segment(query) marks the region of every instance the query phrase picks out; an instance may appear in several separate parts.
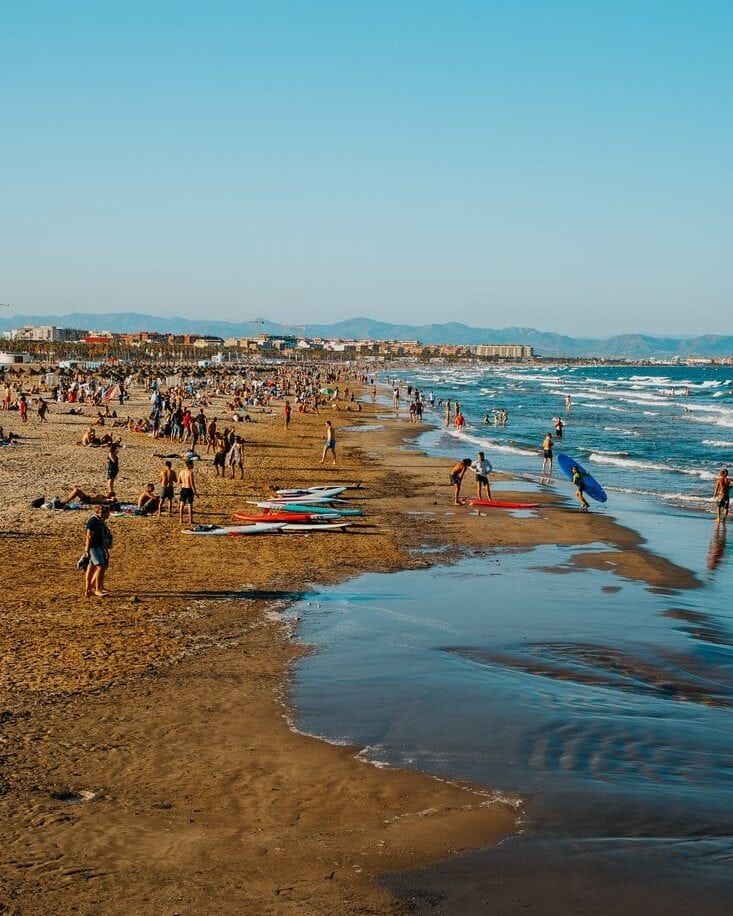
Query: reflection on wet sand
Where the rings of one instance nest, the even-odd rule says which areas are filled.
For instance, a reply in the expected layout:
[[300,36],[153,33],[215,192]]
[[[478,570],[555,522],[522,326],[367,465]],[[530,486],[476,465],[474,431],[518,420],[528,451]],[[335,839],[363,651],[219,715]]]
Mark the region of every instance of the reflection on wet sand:
[[727,526],[724,522],[723,524],[716,524],[713,536],[708,550],[707,561],[707,566],[708,570],[713,571],[718,567],[723,557],[726,545],[727,531]]
[[646,658],[621,649],[599,645],[575,643],[542,643],[517,645],[515,652],[495,653],[483,650],[448,647],[444,650],[480,665],[501,666],[517,669],[529,674],[574,682],[580,684],[605,687],[642,694],[662,695],[666,699],[684,702],[695,702],[713,706],[733,707],[733,692],[727,687],[712,680],[702,671],[691,671],[690,659],[683,659],[679,656],[648,649]]

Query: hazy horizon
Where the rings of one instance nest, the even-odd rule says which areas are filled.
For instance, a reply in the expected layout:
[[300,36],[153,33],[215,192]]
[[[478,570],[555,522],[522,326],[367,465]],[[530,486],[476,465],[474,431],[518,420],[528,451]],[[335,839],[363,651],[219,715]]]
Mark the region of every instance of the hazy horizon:
[[164,317],[245,321],[262,316],[285,325],[326,324],[362,315],[394,323],[418,325],[456,321],[475,327],[527,326],[551,333],[600,338],[622,333],[680,337],[724,333],[733,291],[728,251],[732,248],[730,171],[731,5],[713,1],[698,7],[649,1],[593,7],[576,0],[565,3],[412,0],[358,6],[323,0],[300,6],[278,0],[214,0],[205,6],[185,0],[117,6],[31,0],[0,10],[4,141],[0,153],[5,178],[0,226],[0,301],[12,304],[0,316],[136,311]]

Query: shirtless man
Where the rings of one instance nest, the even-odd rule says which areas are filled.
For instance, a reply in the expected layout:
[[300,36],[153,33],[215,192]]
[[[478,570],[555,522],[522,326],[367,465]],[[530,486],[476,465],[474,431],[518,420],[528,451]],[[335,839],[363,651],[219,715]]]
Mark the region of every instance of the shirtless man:
[[197,494],[195,482],[193,461],[189,460],[185,462],[185,466],[178,476],[179,482],[181,487],[179,497],[179,517],[181,526],[183,526],[184,508],[187,507],[189,522],[189,526],[193,528],[193,506],[194,498]]
[[550,475],[552,474],[553,454],[553,442],[552,435],[548,432],[543,441],[542,448],[543,452],[542,475],[546,472]]
[[172,516],[173,501],[175,496],[174,486],[177,481],[177,477],[176,473],[172,468],[171,460],[166,460],[164,466],[160,471],[159,480],[161,487],[161,493],[158,508],[158,516],[160,517],[165,502],[168,501],[169,505],[169,517]]
[[161,499],[154,493],[155,485],[151,482],[146,484],[143,490],[140,494],[137,501],[137,507],[143,515],[150,515],[160,508]]
[[728,516],[731,484],[727,468],[723,468],[720,472],[715,484],[714,493],[714,497],[717,501],[717,522],[726,522]]
[[472,464],[470,457],[457,462],[451,469],[450,474],[450,480],[454,487],[454,505],[461,505],[460,494],[461,484],[467,470]]

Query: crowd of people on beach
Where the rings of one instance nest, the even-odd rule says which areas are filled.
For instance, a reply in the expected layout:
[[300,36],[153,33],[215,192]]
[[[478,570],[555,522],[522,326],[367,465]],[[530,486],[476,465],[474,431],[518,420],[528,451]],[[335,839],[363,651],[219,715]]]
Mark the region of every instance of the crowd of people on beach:
[[[252,369],[177,372],[163,379],[156,366],[140,366],[131,371],[111,373],[109,367],[67,374],[49,373],[47,378],[4,380],[1,409],[17,412],[22,423],[28,423],[29,404],[33,404],[38,424],[48,423],[49,405],[73,416],[91,416],[78,444],[88,448],[106,448],[105,485],[102,493],[77,484],[62,498],[34,500],[33,504],[50,508],[96,508],[85,528],[85,596],[106,595],[105,577],[112,541],[107,522],[111,512],[163,517],[177,514],[181,527],[194,525],[194,505],[198,495],[195,465],[205,456],[212,456],[214,477],[244,480],[246,441],[236,426],[257,421],[256,416],[275,418],[275,404],[282,405],[283,425],[288,430],[294,413],[318,413],[326,407],[336,410],[361,410],[352,379],[376,398],[377,382],[362,370],[343,367],[313,368],[269,367],[265,374]],[[163,461],[155,480],[143,483],[136,497],[123,503],[117,493],[124,433],[168,441],[177,450],[152,453]],[[438,399],[398,380],[392,380],[392,401],[399,414],[403,386],[408,396],[407,414],[410,423],[422,423],[424,408],[442,410],[445,424],[461,431],[467,424],[458,401]],[[460,505],[463,480],[468,469],[475,473],[476,500],[491,500],[491,463],[480,450],[475,459],[460,459],[449,469],[454,505]],[[556,416],[542,443],[542,479],[549,479],[553,470],[553,445],[564,436],[564,419]],[[731,483],[724,467],[714,483],[717,522],[727,521]],[[143,391],[150,407],[141,417],[121,419],[116,412],[130,402],[132,388]],[[325,424],[321,465],[329,458],[336,467],[336,430],[330,417]],[[585,471],[575,464],[570,473],[582,511],[588,511]],[[0,445],[16,444],[20,436],[0,426]],[[494,425],[506,425],[509,416],[502,408],[494,412]],[[569,412],[572,403],[568,395],[564,404]]]
[[[108,523],[111,513],[172,517],[177,512],[181,527],[193,527],[197,495],[196,464],[211,455],[215,477],[244,480],[246,442],[237,425],[276,417],[275,405],[282,404],[284,428],[289,429],[294,414],[318,414],[326,408],[335,412],[361,410],[356,389],[376,383],[363,368],[348,364],[302,366],[282,365],[195,368],[186,366],[163,373],[157,364],[143,364],[132,366],[110,366],[28,375],[4,376],[1,409],[18,414],[22,423],[29,423],[29,406],[34,406],[38,423],[47,423],[50,404],[56,412],[84,418],[88,422],[77,444],[84,448],[106,448],[103,489],[75,483],[62,497],[37,497],[31,505],[51,509],[95,509],[85,525],[84,553],[79,562],[85,571],[85,597],[106,596],[105,579],[112,542]],[[130,447],[138,435],[169,443],[175,450],[153,452],[163,462],[156,479],[142,483],[136,497],[120,498],[118,490],[125,433],[131,436]],[[336,430],[332,419],[326,420],[321,464],[329,457],[336,467]],[[140,416],[119,416],[133,399],[138,404],[142,393],[149,406]],[[15,444],[20,436],[0,426],[0,445]]]

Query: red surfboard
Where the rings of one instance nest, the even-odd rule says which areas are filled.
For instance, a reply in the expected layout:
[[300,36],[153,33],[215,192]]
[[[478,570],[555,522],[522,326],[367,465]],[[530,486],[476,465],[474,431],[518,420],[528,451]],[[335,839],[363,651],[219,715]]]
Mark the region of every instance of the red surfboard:
[[236,512],[233,517],[239,521],[252,522],[281,522],[296,523],[318,521],[342,520],[341,516],[334,514],[333,516],[320,514],[316,515],[304,512],[282,512],[262,513],[255,515],[242,512]]

